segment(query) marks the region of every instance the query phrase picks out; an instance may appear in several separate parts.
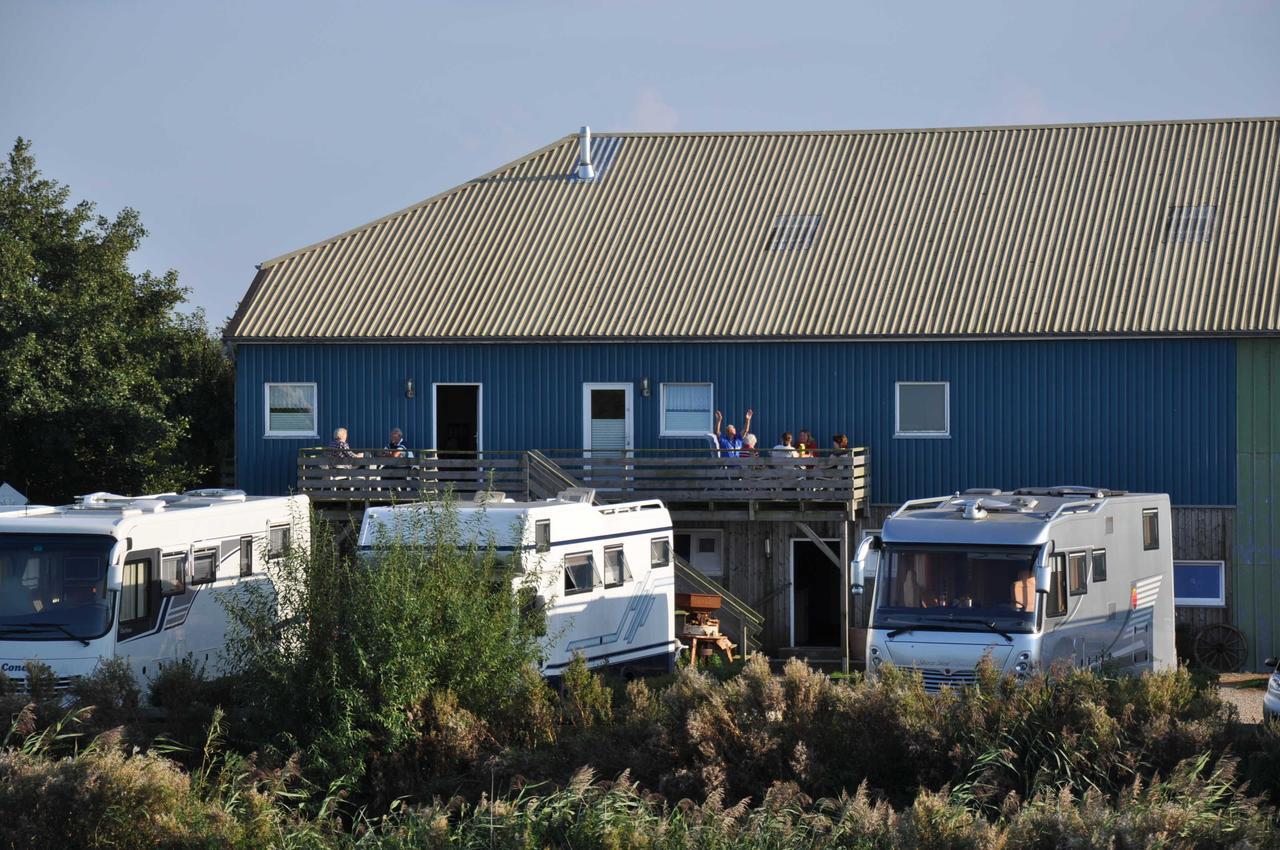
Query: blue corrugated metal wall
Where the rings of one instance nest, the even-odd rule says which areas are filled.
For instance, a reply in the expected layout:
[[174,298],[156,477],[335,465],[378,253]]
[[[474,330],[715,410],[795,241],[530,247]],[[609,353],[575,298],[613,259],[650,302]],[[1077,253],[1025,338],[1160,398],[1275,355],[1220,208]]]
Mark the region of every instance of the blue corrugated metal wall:
[[[979,486],[1077,483],[1169,492],[1175,504],[1226,505],[1235,503],[1235,341],[1186,339],[973,342],[546,344],[394,344],[240,345],[237,352],[237,472],[240,486],[254,493],[286,492],[294,483],[296,450],[317,440],[263,439],[263,382],[316,381],[321,434],[340,424],[350,428],[352,445],[381,444],[390,425],[401,425],[415,447],[431,442],[432,382],[483,383],[483,442],[486,449],[570,448],[582,446],[582,383],[634,382],[636,447],[679,447],[692,442],[659,438],[659,383],[666,381],[713,381],[717,405],[740,427],[743,408],[754,407],[762,445],[772,445],[781,431],[809,428],[824,446],[836,430],[871,450],[874,502],[885,503]],[[894,383],[903,380],[950,380],[951,439],[894,439]],[[643,399],[639,385],[643,376],[651,379],[652,395]],[[404,383],[414,378],[417,398],[405,399]]]

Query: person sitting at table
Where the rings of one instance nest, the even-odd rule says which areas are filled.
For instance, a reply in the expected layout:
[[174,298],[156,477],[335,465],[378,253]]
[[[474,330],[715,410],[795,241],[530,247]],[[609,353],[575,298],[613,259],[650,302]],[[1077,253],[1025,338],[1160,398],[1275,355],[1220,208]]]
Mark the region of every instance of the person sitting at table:
[[403,457],[412,458],[413,454],[408,448],[403,439],[403,431],[397,427],[393,427],[390,432],[388,444],[386,448],[385,456],[399,458]]
[[796,448],[799,457],[812,457],[816,456],[817,448],[816,443],[812,435],[808,430],[802,429],[799,433],[799,439]]
[[798,456],[797,450],[793,443],[793,435],[789,432],[784,432],[781,436],[781,442],[773,447],[772,452],[772,457],[781,457],[794,458]]
[[346,428],[339,426],[333,432],[333,438],[326,446],[327,454],[332,457],[339,458],[354,458],[364,456],[360,453],[353,451],[347,441],[348,437],[348,432]]

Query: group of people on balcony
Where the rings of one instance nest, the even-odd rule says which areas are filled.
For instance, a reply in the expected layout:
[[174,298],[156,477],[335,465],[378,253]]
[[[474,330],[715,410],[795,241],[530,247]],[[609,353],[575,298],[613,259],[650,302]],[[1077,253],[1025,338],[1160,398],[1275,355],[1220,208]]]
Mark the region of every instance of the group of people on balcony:
[[[758,438],[750,429],[754,410],[748,408],[744,415],[744,426],[740,435],[733,423],[722,427],[724,418],[720,410],[714,410],[714,431],[708,434],[713,448],[717,449],[722,457],[762,457],[762,450],[757,448]],[[849,447],[847,434],[838,433],[833,436],[831,448],[826,452],[821,452],[811,432],[803,429],[799,432],[799,440],[795,441],[790,431],[783,432],[779,443],[768,452],[771,457],[796,458],[816,457],[821,453],[829,456],[847,452]]]
[[[357,458],[364,457],[364,453],[353,450],[348,442],[348,430],[344,427],[336,427],[333,433],[333,438],[326,444],[326,452],[329,456],[337,458]],[[413,453],[405,444],[403,431],[398,427],[393,427],[390,432],[387,446],[381,451],[373,453],[379,457],[413,457]]]

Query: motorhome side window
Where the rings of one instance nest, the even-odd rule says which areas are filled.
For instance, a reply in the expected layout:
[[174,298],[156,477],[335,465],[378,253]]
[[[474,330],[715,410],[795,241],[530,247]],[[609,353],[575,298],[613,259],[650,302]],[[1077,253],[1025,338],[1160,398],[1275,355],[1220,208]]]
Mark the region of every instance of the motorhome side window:
[[1143,550],[1153,550],[1158,549],[1160,545],[1159,536],[1158,509],[1154,508],[1143,509],[1142,516]]
[[180,594],[185,591],[186,553],[165,554],[161,560],[160,578],[161,594],[167,596]]
[[1081,595],[1087,593],[1089,560],[1087,552],[1079,552],[1067,554],[1067,569],[1068,589],[1070,595]]
[[1066,569],[1066,560],[1064,555],[1053,555],[1049,592],[1047,598],[1047,616],[1052,617],[1064,616],[1067,612],[1067,599],[1065,575]]
[[564,562],[564,578],[566,595],[591,591],[594,587],[594,574],[593,559],[591,553],[580,553],[566,556]]
[[195,551],[193,559],[192,584],[194,585],[210,583],[216,580],[219,553],[219,549],[204,549]]
[[126,561],[122,577],[120,619],[119,627],[121,636],[128,636],[137,630],[148,621],[150,613],[149,589],[151,561],[147,558]]
[[1092,551],[1092,580],[1095,582],[1102,582],[1107,580],[1107,554],[1105,549],[1097,549]]
[[551,547],[550,524],[550,520],[539,520],[535,522],[535,551],[541,553],[549,552]]
[[268,551],[268,557],[273,559],[282,557],[287,554],[290,544],[290,526],[275,526],[270,529]]
[[604,581],[605,587],[614,587],[619,586],[630,580],[631,576],[626,564],[623,547],[618,545],[604,549]]
[[651,568],[660,568],[669,566],[671,564],[670,541],[666,538],[652,538],[650,547],[651,553]]
[[240,538],[239,554],[240,564],[240,574],[242,577],[251,575],[253,571],[253,536],[245,536]]

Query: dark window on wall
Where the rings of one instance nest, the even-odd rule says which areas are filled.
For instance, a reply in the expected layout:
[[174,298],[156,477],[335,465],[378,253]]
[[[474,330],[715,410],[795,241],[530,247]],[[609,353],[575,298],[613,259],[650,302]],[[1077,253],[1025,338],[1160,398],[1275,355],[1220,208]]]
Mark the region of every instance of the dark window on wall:
[[549,552],[551,548],[550,520],[537,520],[535,523],[535,551],[541,553]]
[[1081,595],[1087,593],[1089,561],[1087,552],[1079,552],[1067,554],[1068,587],[1070,595]]
[[667,538],[652,538],[650,547],[651,555],[651,568],[661,568],[671,566],[671,558],[670,543]]
[[622,585],[631,578],[626,562],[623,547],[617,546],[604,549],[604,587],[614,587]]
[[253,536],[245,536],[240,538],[239,560],[240,566],[240,574],[242,577],[251,575],[253,572]]
[[949,404],[949,382],[907,382],[896,382],[895,391],[895,438],[944,438],[950,436]]
[[564,562],[564,570],[565,594],[569,595],[591,591],[594,587],[594,571],[593,558],[590,553],[581,553],[566,556]]
[[191,583],[195,585],[215,582],[218,564],[218,549],[204,549],[194,552]]
[[270,529],[269,536],[268,557],[274,559],[282,557],[287,554],[291,540],[291,532],[289,526],[275,526]]
[[178,595],[185,591],[186,553],[164,554],[161,559],[160,582],[162,596]]
[[1049,592],[1047,598],[1047,616],[1052,617],[1064,616],[1067,612],[1066,569],[1066,560],[1064,555],[1054,555],[1052,560]]
[[1144,550],[1155,550],[1160,548],[1159,531],[1159,514],[1156,508],[1143,509],[1142,516],[1142,522],[1143,544]]
[[1107,578],[1107,555],[1106,550],[1102,549],[1092,551],[1092,578],[1094,582],[1104,582]]

